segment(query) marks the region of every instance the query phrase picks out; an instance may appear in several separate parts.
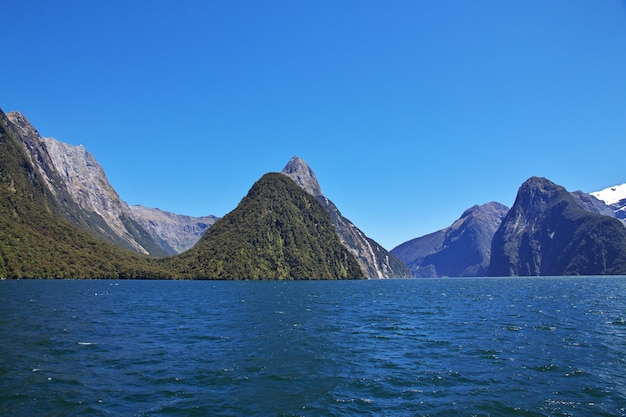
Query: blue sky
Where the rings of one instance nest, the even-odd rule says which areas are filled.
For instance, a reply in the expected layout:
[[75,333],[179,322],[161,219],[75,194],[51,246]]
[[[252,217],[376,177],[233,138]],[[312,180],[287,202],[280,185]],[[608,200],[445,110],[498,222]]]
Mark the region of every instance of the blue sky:
[[387,248],[447,226],[473,205],[496,201],[512,206],[519,185],[532,175],[543,176],[569,189],[590,192],[626,181],[626,2],[622,0],[594,0],[227,1],[58,1],[0,0],[2,47],[0,108],[24,113],[42,135],[87,148],[103,166],[112,185],[126,202],[192,215],[223,215],[232,210],[260,176],[269,171],[280,171],[294,154],[306,160],[318,176],[323,191],[356,226]]

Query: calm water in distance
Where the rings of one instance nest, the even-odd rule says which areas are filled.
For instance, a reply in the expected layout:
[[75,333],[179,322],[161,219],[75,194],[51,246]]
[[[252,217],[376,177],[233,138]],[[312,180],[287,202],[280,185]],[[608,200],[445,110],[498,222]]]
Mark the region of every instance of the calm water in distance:
[[516,278],[268,282],[164,281],[0,281],[0,416],[503,416],[626,416],[626,277],[587,277],[583,278]]

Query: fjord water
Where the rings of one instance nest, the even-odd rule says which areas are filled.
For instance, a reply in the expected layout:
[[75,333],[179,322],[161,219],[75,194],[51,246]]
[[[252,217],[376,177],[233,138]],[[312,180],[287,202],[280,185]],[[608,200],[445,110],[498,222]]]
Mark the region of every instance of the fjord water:
[[450,415],[519,416],[626,416],[626,277],[589,277],[585,278],[527,278],[264,282],[160,281],[0,281],[0,415],[7,416],[292,416],[446,416]]

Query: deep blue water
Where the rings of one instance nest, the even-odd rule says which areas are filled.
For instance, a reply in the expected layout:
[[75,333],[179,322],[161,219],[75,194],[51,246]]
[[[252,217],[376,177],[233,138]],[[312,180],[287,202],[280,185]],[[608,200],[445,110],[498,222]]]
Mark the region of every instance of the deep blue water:
[[613,278],[527,278],[266,282],[163,281],[0,281],[0,415],[5,416],[377,416],[626,416],[626,277]]

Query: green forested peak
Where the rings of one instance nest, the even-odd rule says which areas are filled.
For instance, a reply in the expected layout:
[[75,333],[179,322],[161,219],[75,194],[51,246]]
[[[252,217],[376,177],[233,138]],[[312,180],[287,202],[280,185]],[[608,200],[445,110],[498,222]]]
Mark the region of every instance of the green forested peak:
[[216,279],[342,279],[363,278],[364,276],[355,259],[341,244],[326,209],[313,197],[303,190],[287,176],[277,173],[268,173],[256,182],[234,211],[229,213],[212,226],[195,247],[171,260],[177,270],[189,277]]

